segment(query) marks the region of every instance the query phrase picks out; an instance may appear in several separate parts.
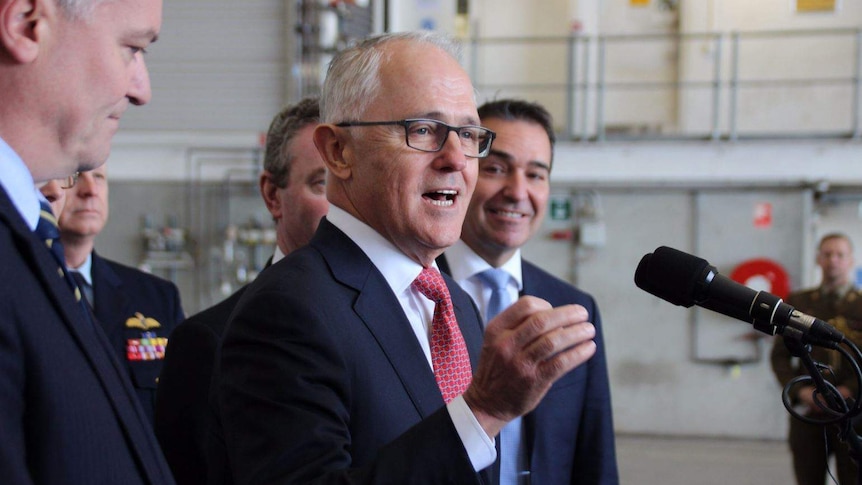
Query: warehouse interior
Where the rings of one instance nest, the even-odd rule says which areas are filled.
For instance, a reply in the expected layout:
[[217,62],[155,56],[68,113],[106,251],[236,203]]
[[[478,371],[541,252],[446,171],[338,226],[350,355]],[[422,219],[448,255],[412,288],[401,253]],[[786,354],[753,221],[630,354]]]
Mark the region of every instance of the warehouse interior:
[[554,115],[559,139],[555,153],[550,211],[540,234],[525,248],[524,257],[594,295],[602,309],[622,483],[789,483],[793,476],[785,441],[789,419],[767,357],[772,338],[741,322],[701,309],[675,307],[640,290],[632,282],[640,257],[664,245],[702,256],[725,275],[749,261],[767,259],[781,267],[792,290],[816,284],[820,279],[813,255],[820,235],[841,230],[856,241],[856,261],[862,262],[862,6],[852,1],[757,0],[380,0],[351,1],[293,0],[172,0],[164,4],[163,33],[147,55],[154,96],[150,105],[126,113],[107,164],[111,179],[111,220],[95,246],[102,255],[152,272],[178,283],[188,315],[213,305],[256,276],[273,250],[274,230],[257,191],[264,131],[279,108],[317,90],[331,52],[371,33],[429,28],[451,33],[462,42],[463,63],[474,82],[479,102],[504,96],[542,102]]

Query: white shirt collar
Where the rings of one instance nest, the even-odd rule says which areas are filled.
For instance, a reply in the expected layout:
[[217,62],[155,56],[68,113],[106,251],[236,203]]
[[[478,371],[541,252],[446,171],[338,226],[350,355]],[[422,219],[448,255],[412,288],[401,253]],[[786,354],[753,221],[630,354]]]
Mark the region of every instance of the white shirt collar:
[[[445,254],[453,279],[460,283],[492,267],[488,262],[483,259],[461,240],[459,240],[451,247],[446,250]],[[518,249],[509,260],[499,267],[509,273],[515,281],[519,292],[523,289],[521,257],[520,249]]]
[[281,251],[280,247],[276,244],[275,246],[274,253],[272,257],[271,264],[274,264],[279,261],[285,257],[285,254]]
[[[408,257],[395,246],[376,231],[347,212],[331,204],[330,209],[326,217],[328,221],[346,234],[353,242],[357,244],[381,273],[395,294],[400,295],[404,293],[419,274],[423,267]],[[432,266],[436,268],[436,262]]]
[[3,188],[30,229],[34,231],[38,223],[40,207],[39,201],[44,199],[40,192],[36,189],[32,175],[20,156],[0,137],[0,184]]

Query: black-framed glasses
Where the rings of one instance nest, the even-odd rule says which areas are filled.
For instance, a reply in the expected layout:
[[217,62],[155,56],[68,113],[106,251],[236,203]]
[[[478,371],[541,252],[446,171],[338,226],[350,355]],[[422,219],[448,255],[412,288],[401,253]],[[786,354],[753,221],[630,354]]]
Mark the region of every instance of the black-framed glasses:
[[334,126],[343,127],[392,125],[399,125],[404,127],[406,144],[410,147],[425,152],[437,152],[442,149],[448,137],[449,133],[454,131],[458,136],[464,156],[475,158],[485,157],[489,154],[491,146],[496,134],[492,131],[484,127],[472,125],[458,126],[452,126],[440,121],[431,119],[406,119],[395,121],[373,121],[367,122],[359,121],[338,123]]
[[69,189],[74,187],[78,179],[80,172],[76,171],[73,175],[60,180],[60,189]]

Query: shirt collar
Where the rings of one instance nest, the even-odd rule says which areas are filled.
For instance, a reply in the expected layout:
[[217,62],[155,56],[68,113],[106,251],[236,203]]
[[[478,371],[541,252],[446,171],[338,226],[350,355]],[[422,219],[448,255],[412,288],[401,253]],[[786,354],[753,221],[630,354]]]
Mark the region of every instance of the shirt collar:
[[276,244],[275,246],[274,253],[271,260],[271,264],[274,264],[279,261],[285,257],[285,254],[281,251],[280,247]]
[[855,287],[854,282],[850,281],[849,282],[832,290],[827,290],[821,286],[820,291],[821,295],[825,297],[830,293],[834,293],[839,299],[843,299],[850,290]]
[[[446,257],[453,279],[460,282],[472,277],[479,273],[493,267],[488,262],[483,259],[461,240],[459,240],[451,247],[446,250]],[[520,292],[523,288],[521,257],[520,249],[518,249],[509,260],[499,267],[509,273],[515,281]]]
[[87,283],[93,286],[92,277],[92,251],[80,266],[76,268],[69,268],[73,271],[75,271],[81,274]]
[[40,207],[39,201],[45,199],[35,186],[31,173],[20,157],[1,137],[0,139],[0,179],[0,183],[21,216],[31,230],[35,230],[38,223]]
[[[372,228],[344,210],[331,204],[326,219],[347,235],[368,257],[385,279],[395,294],[400,295],[407,290],[422,270],[422,266],[408,257],[389,241]],[[436,262],[431,265],[436,269]]]

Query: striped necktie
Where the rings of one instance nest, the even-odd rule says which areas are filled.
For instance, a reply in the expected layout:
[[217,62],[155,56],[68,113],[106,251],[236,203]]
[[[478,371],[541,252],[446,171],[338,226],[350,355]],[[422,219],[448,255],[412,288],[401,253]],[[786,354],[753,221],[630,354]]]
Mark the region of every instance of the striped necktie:
[[57,220],[53,214],[50,204],[44,200],[40,200],[40,217],[35,230],[35,234],[43,241],[58,265],[57,270],[59,276],[65,279],[66,283],[73,292],[77,302],[82,302],[82,297],[81,292],[69,271],[66,268],[66,264],[63,246],[60,240],[60,234],[57,224]]

